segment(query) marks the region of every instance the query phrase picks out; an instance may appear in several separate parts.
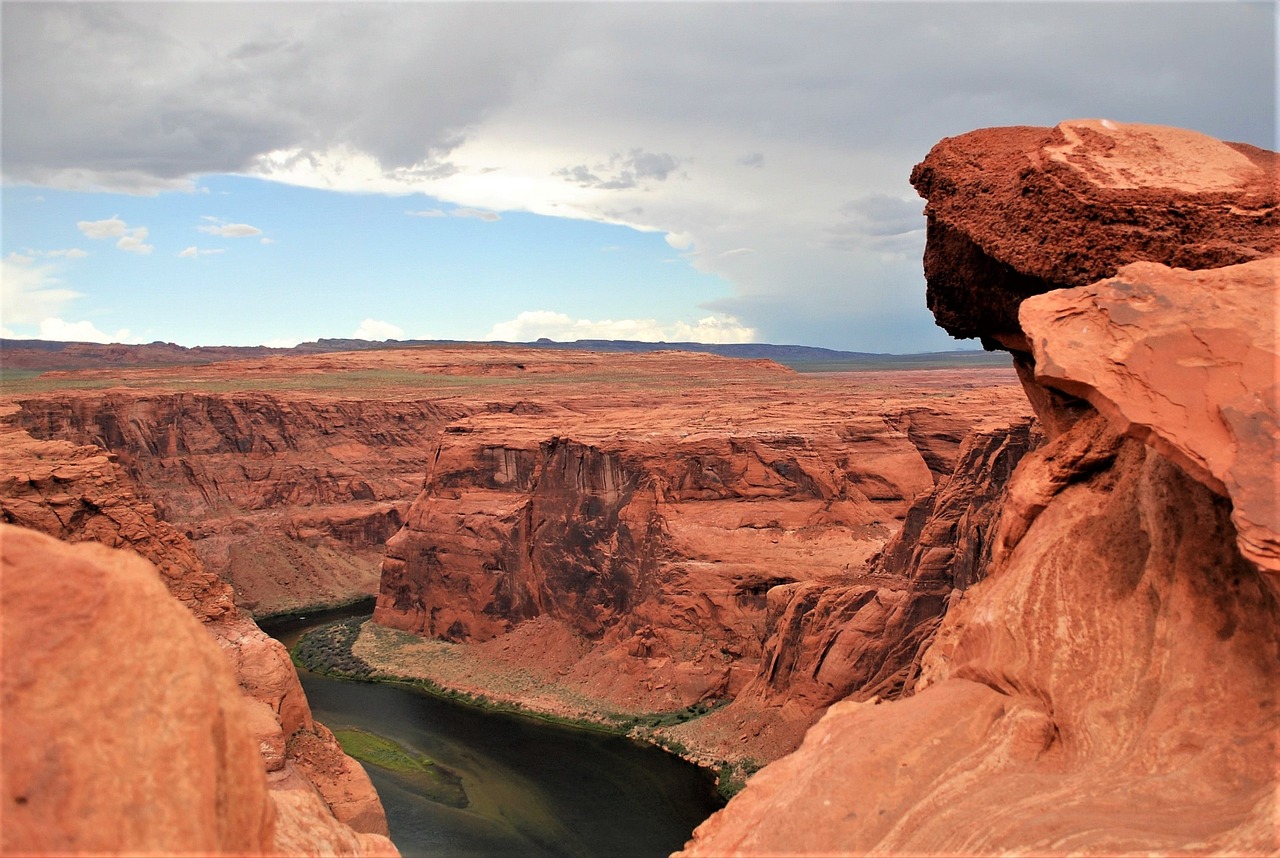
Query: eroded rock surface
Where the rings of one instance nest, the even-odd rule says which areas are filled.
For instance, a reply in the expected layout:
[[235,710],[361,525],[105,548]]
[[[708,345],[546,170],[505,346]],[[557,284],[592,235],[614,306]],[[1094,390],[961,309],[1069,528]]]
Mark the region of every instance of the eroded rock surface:
[[[834,581],[848,582],[897,530],[909,511],[963,455],[961,440],[981,421],[996,425],[1024,408],[1009,388],[939,394],[926,407],[908,384],[887,397],[877,378],[865,386],[742,383],[730,398],[719,391],[689,390],[651,402],[574,403],[573,409],[523,416],[479,415],[449,424],[435,453],[424,491],[407,513],[405,528],[389,542],[375,622],[427,636],[475,644],[516,633],[522,653],[542,649],[528,639],[529,629],[578,638],[584,651],[557,679],[620,711],[675,711],[700,701],[732,699],[754,678],[765,650],[766,616],[785,586],[829,588]],[[850,678],[823,677],[818,684],[857,684],[865,668],[835,667],[859,647],[847,640],[826,671],[849,670]],[[895,594],[891,635],[906,634],[917,609],[899,606]],[[937,615],[953,585],[930,581],[931,612]],[[805,718],[836,697],[796,695]],[[913,652],[884,669],[886,687],[904,681],[888,677],[910,669]],[[885,571],[878,587],[887,594],[907,586],[897,570]],[[773,673],[775,691],[800,674],[781,669]],[[889,646],[907,651],[911,646],[895,637]],[[791,747],[774,742],[770,757]]]
[[1028,395],[1050,440],[1023,458],[1010,483],[991,551],[990,575],[954,602],[924,660],[916,695],[896,702],[846,701],[833,705],[796,753],[764,769],[728,807],[699,828],[685,855],[1095,853],[1273,854],[1279,851],[1276,765],[1280,727],[1280,609],[1274,563],[1276,300],[1274,155],[1250,147],[1221,143],[1184,131],[1098,122],[1067,123],[1055,129],[990,129],[941,142],[912,177],[931,203],[926,264],[931,304],[942,326],[1014,349]]
[[1276,315],[1280,256],[1235,266],[1192,272],[1152,263],[1136,263],[1122,268],[1118,276],[1089,286],[1055,292],[1025,302],[1019,316],[1035,352],[1035,382],[1087,401],[1126,434],[1146,441],[1216,493],[1230,499],[1241,552],[1257,566],[1280,574],[1280,503],[1277,499],[1280,471],[1276,415],[1280,412]]
[[[268,772],[292,771],[302,762],[287,751],[291,737],[315,734],[333,758],[347,759],[330,734],[314,721],[287,651],[235,606],[232,588],[204,568],[186,537],[158,518],[155,509],[133,494],[112,456],[99,448],[31,438],[26,432],[10,430],[0,435],[0,517],[5,523],[42,532],[70,543],[90,542],[128,550],[154,563],[165,588],[196,618],[220,649],[240,688],[225,705],[237,707],[237,721],[247,725],[260,755],[259,767]],[[343,772],[330,765],[318,777],[300,778],[337,820],[373,834],[386,835],[387,827],[380,801],[364,770],[352,763]],[[6,649],[6,658],[21,659],[20,650]],[[133,633],[132,625],[124,624],[120,634]],[[145,777],[145,759],[137,776]],[[19,534],[25,531],[15,527],[6,533]],[[101,658],[110,658],[109,646]],[[71,738],[59,739],[73,746]]]
[[1018,309],[1024,298],[1058,288],[1083,286],[1114,275],[1127,262],[1150,261],[1187,269],[1215,268],[1259,259],[1280,250],[1276,154],[1245,144],[1227,143],[1184,129],[1083,119],[1054,126],[982,129],[941,141],[912,172],[911,183],[927,201],[927,241],[924,260],[928,303],[940,326],[956,337],[982,337],[985,342],[1028,351],[1018,323]]
[[112,391],[105,394],[72,392],[20,399],[13,420],[36,437],[96,446],[113,454],[120,468],[163,518],[190,539],[206,568],[233,584],[242,606],[260,615],[352,600],[375,592],[382,543],[400,527],[406,505],[420,486],[424,467],[421,450],[454,410],[429,403],[317,397],[246,391],[225,394]]
[[152,565],[134,553],[94,544],[70,545],[28,529],[0,524],[0,567],[3,573],[3,775],[0,835],[5,854],[303,854],[398,855],[385,836],[356,832],[337,820],[309,782],[301,778],[288,793],[270,788],[256,729],[265,705],[241,693],[233,670],[199,622],[170,596]]

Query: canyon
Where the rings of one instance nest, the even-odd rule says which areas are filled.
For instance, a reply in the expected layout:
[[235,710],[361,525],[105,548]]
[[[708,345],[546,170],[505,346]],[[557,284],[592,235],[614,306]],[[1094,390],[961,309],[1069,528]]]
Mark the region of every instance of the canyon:
[[[551,715],[627,727],[694,760],[755,773],[729,805],[698,828],[683,855],[1275,852],[1280,618],[1275,306],[1280,237],[1275,154],[1181,130],[1090,120],[1043,128],[986,129],[940,142],[911,176],[927,204],[926,299],[942,328],[1008,354],[1008,366],[800,374],[773,362],[670,351],[616,354],[477,344],[243,356],[211,363],[65,368],[6,382],[0,402],[0,492],[5,590],[4,838],[6,851],[163,849],[258,853],[395,854],[370,780],[311,714],[288,655],[253,619],[377,597],[352,650],[370,668]],[[156,772],[152,794],[134,793],[130,771]],[[157,688],[174,675],[193,689],[165,697]],[[119,810],[142,801],[158,808],[141,820]],[[97,810],[88,797],[114,792],[120,803]]]
[[[994,437],[1017,423],[1025,442],[1028,412],[1010,369],[988,368],[802,375],[774,363],[674,352],[635,355],[470,346],[270,356],[200,365],[50,371],[6,386],[0,459],[0,510],[6,523],[70,541],[124,548],[153,562],[169,593],[200,621],[223,655],[244,700],[234,712],[261,756],[269,807],[253,835],[263,852],[318,849],[317,842],[338,842],[348,853],[381,854],[387,827],[366,776],[311,716],[286,652],[259,631],[252,618],[339,604],[379,592],[379,629],[404,628],[452,639],[452,659],[473,657],[493,669],[545,675],[557,694],[514,696],[523,707],[590,719],[604,712],[632,716],[717,706],[716,715],[751,682],[764,655],[770,590],[780,584],[852,581],[854,568],[877,553],[950,475],[976,429]],[[769,759],[787,751],[835,692],[786,711],[772,698],[744,710],[757,726],[751,743],[712,737],[686,754],[700,760]],[[58,812],[57,794],[22,791],[24,812],[45,814],[13,832],[74,831],[81,849],[116,835]],[[444,557],[448,573],[441,581],[415,577],[413,565]],[[914,671],[914,653],[881,672]],[[95,777],[90,766],[61,774],[68,781]],[[89,716],[68,704],[65,729]],[[494,694],[472,678],[448,686]],[[6,727],[7,742],[29,743],[29,733]],[[943,587],[934,581],[928,597],[935,616]],[[145,663],[145,635],[126,656]],[[127,773],[115,768],[95,775],[114,783]],[[15,659],[29,648],[17,640],[5,650]],[[39,760],[22,778],[43,778]]]

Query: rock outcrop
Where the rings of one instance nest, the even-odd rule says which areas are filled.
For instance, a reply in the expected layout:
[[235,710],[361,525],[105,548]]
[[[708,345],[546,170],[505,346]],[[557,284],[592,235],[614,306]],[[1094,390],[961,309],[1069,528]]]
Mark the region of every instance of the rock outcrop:
[[401,527],[404,510],[421,485],[424,468],[423,452],[443,424],[461,411],[431,402],[304,396],[249,391],[220,394],[116,391],[88,394],[71,392],[19,399],[13,421],[38,438],[63,440],[107,450],[157,514],[188,537],[206,568],[231,583],[242,606],[259,615],[346,602],[375,593],[383,542]]
[[[301,783],[316,800],[310,802],[339,827],[349,825],[371,835],[385,835],[388,829],[380,801],[363,769],[344,755],[327,730],[315,722],[287,652],[235,606],[232,588],[204,568],[187,538],[157,516],[155,509],[132,493],[112,456],[99,448],[35,439],[20,430],[0,433],[0,521],[17,526],[6,530],[6,540],[21,545],[20,535],[30,528],[71,543],[89,542],[127,550],[152,562],[166,590],[201,624],[221,653],[240,689],[221,705],[235,708],[237,724],[247,724],[260,755],[258,767],[269,778],[273,796],[277,789],[298,790]],[[313,737],[312,744],[322,746],[326,765],[316,767],[289,750],[305,736]],[[106,661],[115,655],[111,648],[94,655],[104,678],[113,673]],[[23,649],[5,647],[6,667],[20,665]],[[120,741],[139,741],[132,734],[146,735],[150,721],[143,720],[129,727],[131,736]],[[137,624],[123,620],[117,636],[138,633]],[[150,759],[143,758],[132,777],[145,778]],[[390,842],[366,841],[375,852],[388,852]],[[25,573],[5,566],[5,591],[14,577]],[[164,677],[164,670],[137,665],[149,677]],[[343,842],[361,840],[350,828]],[[57,737],[70,747],[76,744],[70,737]],[[14,616],[6,605],[6,627]],[[92,641],[82,640],[86,650],[97,646]],[[53,568],[41,574],[57,576]]]
[[1035,421],[1025,418],[1010,425],[979,426],[965,439],[958,456],[945,463],[953,470],[911,505],[901,530],[863,566],[838,576],[778,586],[768,592],[763,653],[756,675],[730,705],[696,721],[665,731],[700,758],[757,764],[782,757],[798,747],[806,730],[834,703],[841,700],[896,699],[913,692],[922,658],[949,606],[988,572],[995,527],[1010,474],[1020,459],[1040,441]]
[[1220,142],[1193,131],[1087,119],[1055,126],[985,129],[942,141],[912,173],[912,183],[927,201],[927,241],[924,259],[928,303],[940,326],[956,337],[981,337],[985,343],[1030,353],[1017,320],[1023,299],[1057,288],[1084,286],[1114,275],[1125,263],[1149,261],[1187,269],[1215,268],[1255,260],[1280,251],[1280,217],[1276,211],[1276,154],[1245,144]]
[[28,529],[0,524],[0,567],[3,571],[3,722],[0,745],[3,760],[1,837],[4,854],[76,854],[397,855],[384,835],[356,832],[336,819],[311,784],[295,775],[286,789],[271,788],[255,728],[261,721],[261,703],[241,693],[230,665],[200,623],[169,595],[152,565],[135,554],[94,544],[70,545]]
[[[1007,388],[977,396],[959,390],[932,398],[929,408],[908,388],[888,397],[874,378],[863,388],[806,400],[800,383],[775,396],[776,386],[742,387],[730,401],[716,390],[641,404],[611,402],[531,415],[478,415],[449,424],[434,452],[424,491],[407,512],[405,528],[388,543],[375,619],[378,624],[457,642],[480,643],[518,632],[522,652],[542,649],[526,638],[532,626],[557,639],[567,632],[585,651],[556,678],[617,712],[665,711],[734,698],[755,676],[765,653],[766,619],[787,587],[829,591],[834,582],[849,583],[893,533],[959,458],[997,455],[961,449],[961,440],[980,422],[997,425],[1022,408]],[[940,612],[954,581],[931,580],[917,593],[896,568],[884,568],[875,586],[862,586],[864,640],[876,637],[869,617],[876,609],[890,626],[895,655],[879,667],[885,686],[901,686],[914,660],[915,630]],[[870,680],[844,661],[858,645],[846,638],[818,683],[824,688]],[[800,671],[776,666],[764,686],[778,694]],[[806,717],[835,697],[828,692],[797,696]],[[795,657],[794,641],[784,633],[777,661]],[[790,749],[772,742],[770,757]]]
[[835,853],[1146,853],[1273,854],[1279,851],[1276,760],[1280,721],[1280,586],[1275,569],[1276,301],[1277,190],[1274,154],[1173,129],[1090,121],[1043,129],[990,129],[941,142],[912,176],[929,203],[928,298],[943,327],[1012,349],[1048,443],[1024,457],[1010,483],[992,547],[990,575],[955,601],[925,656],[916,695],[894,702],[848,700],[832,706],[796,753],[764,769],[728,807],[699,828],[684,855]]

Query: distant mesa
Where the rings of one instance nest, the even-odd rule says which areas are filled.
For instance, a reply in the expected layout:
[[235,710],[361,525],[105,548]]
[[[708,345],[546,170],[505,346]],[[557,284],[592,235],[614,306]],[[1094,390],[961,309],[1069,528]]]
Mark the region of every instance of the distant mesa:
[[159,341],[143,345],[82,343],[0,338],[0,372],[99,369],[121,366],[197,365],[225,361],[290,355],[409,348],[501,347],[506,346],[611,353],[647,353],[661,351],[679,351],[753,360],[771,360],[800,371],[914,368],[1008,366],[1007,357],[964,348],[941,352],[909,354],[889,354],[847,351],[800,345],[779,345],[763,343],[713,344],[690,342],[652,342],[595,339],[560,342],[544,337],[528,344],[501,341],[403,340],[372,341],[352,338],[323,338],[288,348],[260,346],[208,346],[186,347]]

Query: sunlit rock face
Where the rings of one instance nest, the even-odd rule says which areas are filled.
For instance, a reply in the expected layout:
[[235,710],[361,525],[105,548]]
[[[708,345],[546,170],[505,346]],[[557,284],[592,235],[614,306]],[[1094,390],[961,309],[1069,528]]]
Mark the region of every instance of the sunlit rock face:
[[335,396],[235,391],[238,386],[253,387],[236,374],[237,362],[201,370],[212,377],[205,383],[228,385],[232,393],[165,393],[166,378],[156,379],[155,389],[102,394],[73,392],[20,399],[12,420],[37,437],[94,446],[111,453],[128,482],[142,489],[159,516],[187,536],[205,568],[233,584],[239,604],[259,616],[370,596],[376,590],[382,545],[401,526],[404,510],[420,486],[424,468],[422,449],[457,410],[417,401],[386,401]]
[[264,719],[279,731],[278,717],[264,704],[242,692],[233,669],[201,623],[170,595],[153,565],[135,553],[92,543],[73,545],[19,526],[0,525],[0,570],[4,578],[2,779],[3,847],[6,854],[396,855],[396,850],[383,834],[359,833],[337,819],[318,789],[269,753],[260,726]]
[[845,701],[832,706],[796,753],[764,769],[729,806],[698,829],[685,855],[873,853],[1273,853],[1280,849],[1276,808],[1280,615],[1276,567],[1276,185],[1273,154],[1175,129],[1087,121],[1046,128],[989,129],[942,141],[912,175],[929,204],[928,297],[942,326],[1014,349],[1026,391],[1046,434],[1046,444],[1024,456],[1011,479],[993,540],[989,575],[953,603],[923,661],[915,695],[897,702]]
[[[882,388],[807,401],[769,399],[766,387],[750,405],[708,390],[706,403],[659,403],[647,408],[603,391],[596,411],[554,415],[482,415],[454,422],[441,437],[422,493],[407,512],[405,528],[388,542],[375,622],[456,642],[477,643],[501,637],[521,626],[571,634],[586,647],[586,655],[558,679],[620,709],[672,710],[704,700],[734,698],[757,676],[770,634],[766,621],[780,588],[846,580],[876,554],[963,454],[962,442],[977,425],[1008,423],[1007,413],[1025,410],[1008,388],[968,392],[962,400],[927,398],[905,385],[887,398]],[[932,582],[934,602],[944,601],[952,585]]]
[[[159,517],[154,507],[137,497],[113,456],[100,448],[34,438],[12,427],[0,433],[0,519],[11,526],[5,531],[6,583],[33,575],[50,580],[34,583],[33,601],[5,605],[6,631],[44,622],[27,614],[38,604],[50,609],[56,600],[42,589],[56,586],[66,596],[76,589],[56,582],[63,554],[24,535],[37,531],[70,543],[95,543],[150,561],[145,574],[112,559],[94,573],[95,587],[113,590],[112,598],[127,602],[133,590],[114,591],[116,574],[153,579],[173,607],[155,609],[189,614],[232,681],[230,692],[209,678],[215,705],[233,713],[236,724],[245,729],[257,758],[256,769],[275,802],[277,791],[302,792],[315,797],[299,804],[294,819],[311,819],[319,831],[339,832],[341,843],[366,844],[358,849],[378,855],[391,849],[382,804],[363,769],[343,753],[331,734],[314,720],[288,653],[236,606],[232,587],[205,569],[187,538]],[[172,664],[162,628],[154,632],[130,610],[118,617],[93,615],[102,624],[98,637],[72,629],[58,660],[76,656],[109,683],[117,673],[117,659],[139,661],[127,666],[137,674],[132,692],[141,701],[163,693],[146,683],[166,685]],[[71,789],[107,789],[93,779],[107,777],[164,782],[150,770],[154,760],[144,754],[132,770],[103,773],[93,769],[88,741],[100,731],[92,724],[99,715],[69,706],[64,718],[48,723],[48,737],[70,753],[85,753],[91,761],[64,775]],[[113,721],[113,728],[127,733],[109,740],[123,746],[147,742],[150,732],[183,729],[157,722],[190,715],[157,707],[156,712],[132,721]],[[5,676],[29,674],[30,647],[5,640]],[[28,560],[21,546],[51,554],[47,566]],[[291,752],[303,736],[311,738],[309,755]],[[69,694],[94,696],[91,684]],[[201,851],[200,839],[181,851]],[[324,838],[313,841],[316,848],[327,848]],[[289,834],[287,828],[276,827],[275,835]],[[5,718],[6,743],[12,722]],[[145,825],[129,836],[143,836]],[[180,755],[167,764],[181,766]]]

